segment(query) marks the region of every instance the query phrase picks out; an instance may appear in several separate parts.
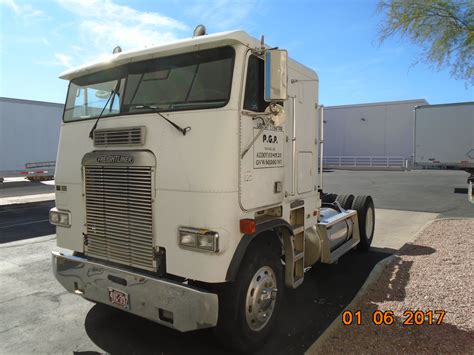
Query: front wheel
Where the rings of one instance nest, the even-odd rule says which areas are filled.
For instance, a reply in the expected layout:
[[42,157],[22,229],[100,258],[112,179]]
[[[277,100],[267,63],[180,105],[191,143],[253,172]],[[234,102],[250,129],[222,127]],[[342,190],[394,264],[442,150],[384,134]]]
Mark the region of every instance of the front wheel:
[[215,332],[220,341],[224,345],[243,352],[248,352],[254,350],[262,345],[274,326],[282,303],[284,285],[283,278],[283,269],[280,257],[280,245],[269,238],[264,238],[268,240],[254,242],[249,246],[249,250],[242,261],[241,268],[235,281],[225,285],[223,290],[219,294],[219,319]]

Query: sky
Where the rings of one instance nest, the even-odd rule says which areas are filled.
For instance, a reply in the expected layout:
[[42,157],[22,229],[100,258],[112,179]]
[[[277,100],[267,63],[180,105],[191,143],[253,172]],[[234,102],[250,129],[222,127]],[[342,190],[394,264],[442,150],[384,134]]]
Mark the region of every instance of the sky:
[[421,49],[406,40],[394,37],[380,45],[377,40],[377,33],[384,16],[376,12],[376,0],[337,0],[301,1],[260,0],[246,1],[214,0],[136,0],[132,1],[114,0],[0,0],[0,97],[6,97],[63,103],[66,95],[67,82],[57,78],[63,71],[110,54],[117,44],[125,50],[148,47],[192,36],[193,29],[198,24],[205,24],[208,34],[240,28],[258,39],[263,33],[267,44],[288,50],[291,57],[316,71],[320,79],[320,103],[327,106],[424,98],[431,104],[474,101],[474,88],[463,81],[451,78],[448,68],[439,71],[420,61]]

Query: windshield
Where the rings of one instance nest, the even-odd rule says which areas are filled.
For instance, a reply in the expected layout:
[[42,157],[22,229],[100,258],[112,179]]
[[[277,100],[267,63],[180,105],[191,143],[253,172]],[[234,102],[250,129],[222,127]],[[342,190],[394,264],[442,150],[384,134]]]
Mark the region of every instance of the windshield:
[[[64,122],[97,118],[103,109],[102,117],[127,113],[137,113],[151,110],[145,106],[152,106],[161,111],[169,111],[214,108],[225,106],[229,100],[235,52],[231,46],[183,54],[133,63],[78,78],[72,80],[69,87],[64,114]],[[116,88],[119,88],[108,104],[107,102]]]

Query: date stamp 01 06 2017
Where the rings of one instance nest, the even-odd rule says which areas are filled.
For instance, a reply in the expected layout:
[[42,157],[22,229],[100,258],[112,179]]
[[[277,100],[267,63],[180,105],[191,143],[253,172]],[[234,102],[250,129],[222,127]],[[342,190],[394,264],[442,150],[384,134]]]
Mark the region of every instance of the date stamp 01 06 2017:
[[[425,311],[419,310],[414,311],[410,310],[405,310],[401,318],[402,325],[438,325],[442,324],[446,311],[444,310],[429,310]],[[387,311],[376,310],[371,314],[370,321],[375,325],[392,325],[396,321],[394,312],[389,310]],[[342,324],[347,326],[354,325],[361,325],[362,321],[362,312],[359,310],[354,312],[346,309],[342,314],[341,318]]]

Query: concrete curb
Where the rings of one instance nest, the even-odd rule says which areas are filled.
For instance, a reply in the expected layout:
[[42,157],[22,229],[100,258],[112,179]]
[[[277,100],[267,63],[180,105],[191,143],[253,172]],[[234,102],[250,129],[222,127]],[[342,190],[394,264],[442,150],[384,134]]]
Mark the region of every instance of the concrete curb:
[[36,202],[42,202],[46,201],[55,200],[55,194],[54,192],[52,193],[41,194],[22,196],[8,197],[0,198],[0,206],[5,205],[20,204]]
[[331,334],[333,329],[341,326],[341,319],[343,312],[352,307],[365,295],[366,291],[370,286],[374,282],[379,278],[382,273],[392,261],[398,257],[397,253],[390,256],[378,262],[373,269],[366,280],[363,285],[347,307],[338,315],[330,325],[316,341],[311,347],[306,350],[305,354],[318,354],[320,346],[327,340]]
[[434,221],[452,220],[474,220],[474,217],[442,217],[444,218],[435,219]]
[[40,237],[30,238],[18,241],[0,244],[0,249],[5,248],[10,248],[15,247],[40,243],[56,239],[56,235],[54,233],[53,235],[49,235]]

